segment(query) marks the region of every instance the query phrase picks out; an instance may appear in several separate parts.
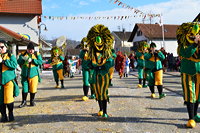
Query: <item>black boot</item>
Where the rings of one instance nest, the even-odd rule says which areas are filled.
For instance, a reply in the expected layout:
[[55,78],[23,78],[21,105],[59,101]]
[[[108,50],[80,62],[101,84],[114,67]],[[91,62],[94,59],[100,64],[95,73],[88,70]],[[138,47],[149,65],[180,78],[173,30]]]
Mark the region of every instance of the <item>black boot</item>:
[[198,115],[197,114],[198,106],[199,106],[199,102],[196,102],[194,106],[194,116]]
[[139,79],[139,84],[142,84],[142,79]]
[[146,79],[143,79],[143,87],[146,88],[147,87],[146,83]]
[[64,80],[60,80],[61,82],[61,88],[64,88]]
[[187,111],[188,109],[189,120],[194,119],[194,110],[195,106],[194,108],[195,104],[193,103],[187,102]]
[[103,100],[102,102],[103,108],[103,113],[106,114],[107,114],[107,100]]
[[107,113],[107,100],[103,100],[102,102],[103,108],[103,113],[102,117],[104,118],[108,118],[109,117]]
[[113,86],[112,81],[112,79],[109,79],[109,86]]
[[163,93],[163,86],[162,85],[158,85],[157,88],[159,93],[159,97],[160,99],[167,96],[166,95],[166,94]]
[[34,101],[35,95],[35,93],[30,93],[30,106],[35,106],[36,105]]
[[0,105],[0,107],[1,117],[2,115],[1,119],[1,122],[7,122],[8,120],[6,112],[6,106],[7,105],[4,104]]
[[13,112],[14,106],[14,101],[13,103],[7,104],[7,106],[9,113],[9,122],[16,120],[14,118]]
[[56,87],[54,88],[59,88],[59,82],[60,81],[56,80]]
[[27,94],[29,93],[26,93],[22,92],[22,101],[21,105],[17,106],[20,108],[24,107],[28,104],[26,104]]
[[103,107],[102,102],[101,100],[98,100],[99,107],[100,111],[103,111]]
[[92,87],[92,85],[90,85],[90,89],[91,93],[90,99],[95,99],[96,98],[95,93]]
[[103,108],[102,101],[100,100],[98,100],[99,108],[98,116],[102,116],[103,114]]
[[194,106],[194,119],[196,122],[200,122],[200,116],[198,115],[197,114],[199,102],[197,101]]
[[88,96],[89,86],[87,86],[83,85],[83,88],[84,96]]
[[155,93],[154,86],[149,86],[149,88],[152,94],[154,94]]

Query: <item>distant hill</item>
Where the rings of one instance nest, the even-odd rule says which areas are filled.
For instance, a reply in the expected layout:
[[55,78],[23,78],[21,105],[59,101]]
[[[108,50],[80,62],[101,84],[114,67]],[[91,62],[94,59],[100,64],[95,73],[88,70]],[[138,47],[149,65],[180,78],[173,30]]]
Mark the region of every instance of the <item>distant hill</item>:
[[[67,49],[73,49],[78,45],[80,44],[80,41],[78,41],[67,39]],[[44,40],[47,42],[53,44],[53,47],[56,43],[56,39],[52,40]]]

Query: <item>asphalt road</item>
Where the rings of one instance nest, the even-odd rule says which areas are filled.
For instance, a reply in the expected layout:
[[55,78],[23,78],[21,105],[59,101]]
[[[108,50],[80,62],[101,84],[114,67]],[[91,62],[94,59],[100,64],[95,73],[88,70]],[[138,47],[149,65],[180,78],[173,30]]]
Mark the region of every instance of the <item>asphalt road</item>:
[[[36,106],[32,107],[28,106],[23,108],[16,107],[21,103],[21,95],[16,98],[14,111],[16,122],[6,123],[0,123],[0,132],[6,133],[19,132],[28,133],[26,132],[43,133],[60,133],[64,132],[69,133],[100,133],[104,132],[108,133],[112,132],[115,133],[177,133],[200,132],[200,124],[197,124],[196,128],[192,129],[189,129],[185,127],[188,117],[186,108],[183,104],[182,92],[179,73],[168,73],[164,74],[164,92],[168,95],[163,99],[157,99],[159,98],[151,99],[150,96],[150,92],[148,88],[137,88],[138,81],[136,72],[131,72],[129,77],[120,79],[116,72],[114,75],[113,87],[109,88],[110,102],[108,105],[108,113],[110,117],[106,120],[103,119],[97,116],[98,108],[98,103],[94,100],[89,100],[85,102],[81,100],[83,94],[82,85],[82,76],[76,73],[75,78],[65,78],[65,89],[58,89],[54,88],[55,84],[53,80],[52,73],[51,71],[46,71],[42,73],[43,80],[39,85],[38,92],[36,96]],[[158,98],[158,93],[156,88],[156,94]]]

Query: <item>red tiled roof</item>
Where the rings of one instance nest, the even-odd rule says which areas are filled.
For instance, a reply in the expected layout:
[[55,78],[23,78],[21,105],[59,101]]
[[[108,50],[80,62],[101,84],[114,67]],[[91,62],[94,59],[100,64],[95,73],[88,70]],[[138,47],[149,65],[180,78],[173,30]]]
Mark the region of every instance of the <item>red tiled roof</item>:
[[[154,39],[158,39],[162,38],[162,27],[158,24],[136,24],[130,37],[128,41],[131,42],[136,34],[137,34],[137,30],[140,29],[143,35],[148,38]],[[164,24],[164,35],[165,39],[176,39],[176,31],[179,25],[174,25]]]
[[36,14],[41,15],[42,13],[42,1],[40,0],[0,0],[0,14],[4,13],[19,14]]

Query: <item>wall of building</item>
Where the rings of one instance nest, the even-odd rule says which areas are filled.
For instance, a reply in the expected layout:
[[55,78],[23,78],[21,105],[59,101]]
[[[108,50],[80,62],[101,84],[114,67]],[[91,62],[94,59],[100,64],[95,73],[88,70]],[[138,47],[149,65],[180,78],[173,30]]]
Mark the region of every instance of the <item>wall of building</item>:
[[178,56],[177,53],[177,49],[178,45],[176,40],[165,40],[165,45],[163,46],[163,41],[161,40],[153,40],[154,43],[156,43],[157,47],[156,49],[159,50],[161,47],[164,47],[166,52],[169,53],[173,53],[174,56]]
[[[37,17],[33,15],[0,15],[0,25],[19,34],[37,44],[39,44],[39,31],[37,21]],[[19,48],[19,52],[25,50],[26,50],[27,46],[20,46]],[[13,45],[14,46],[12,51],[14,52],[12,53],[16,55],[15,49],[17,48]],[[35,51],[39,51],[39,47],[35,47]]]
[[[117,35],[113,34],[115,38],[114,45],[113,46],[116,52],[117,51],[122,51],[123,48],[121,48],[124,47],[129,47],[128,50],[130,47],[134,46],[132,44],[132,42],[130,42],[124,41],[123,43],[123,41],[119,39],[120,38],[115,36]],[[128,48],[124,48],[125,49],[126,49]]]
[[[151,41],[155,42],[157,44],[157,48],[158,50],[162,47],[164,47],[166,51],[166,52],[173,53],[174,56],[178,56],[177,53],[177,46],[178,48],[177,40],[175,39],[165,39],[165,45],[163,45],[163,40],[161,39],[155,39]],[[134,42],[138,42],[146,40],[150,41],[148,39],[148,37],[147,39],[144,35],[138,36],[137,37],[137,33],[136,35],[133,39],[133,43],[131,44],[134,44]],[[148,43],[150,43],[149,41]]]
[[24,15],[19,16],[21,15],[14,16],[12,15],[0,15],[0,25],[13,31],[20,34],[21,35],[27,38],[28,39],[29,39],[37,44],[38,44],[39,40],[39,36],[38,32],[39,33],[37,21],[37,17],[36,16]]

